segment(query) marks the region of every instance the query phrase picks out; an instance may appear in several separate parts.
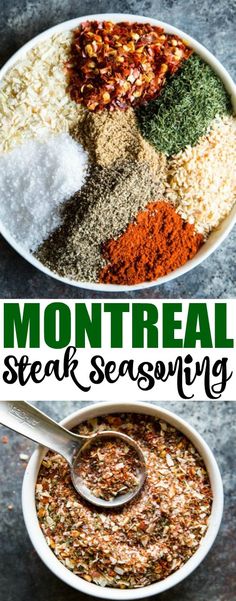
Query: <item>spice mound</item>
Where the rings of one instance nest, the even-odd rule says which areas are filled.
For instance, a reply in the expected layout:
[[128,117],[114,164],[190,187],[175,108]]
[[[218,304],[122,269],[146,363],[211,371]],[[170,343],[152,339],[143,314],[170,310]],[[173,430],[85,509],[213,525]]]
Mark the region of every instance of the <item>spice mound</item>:
[[134,492],[139,483],[139,473],[141,468],[139,458],[135,450],[120,439],[111,438],[106,440],[94,442],[80,454],[78,464],[75,469],[76,474],[96,497],[111,501],[118,496]]
[[100,282],[128,285],[154,280],[170,272],[184,264],[196,254],[203,242],[203,235],[195,233],[194,226],[183,220],[172,205],[164,201],[149,203],[145,211],[140,211],[133,224],[129,224],[126,230],[119,238],[108,241],[103,248],[103,255],[107,263],[100,273]]
[[194,224],[197,232],[201,233],[206,237],[213,229],[217,227],[228,214],[234,205],[236,196],[236,119],[229,115],[225,115],[214,119],[206,135],[201,138],[196,146],[187,148],[171,158],[168,165],[168,185],[166,189],[166,194],[175,204],[177,212],[185,219]]
[[60,225],[60,205],[83,186],[87,173],[88,160],[86,150],[67,133],[45,134],[43,138],[37,139],[36,138],[17,146],[12,150],[0,156],[0,217],[9,231],[21,245],[28,250],[34,251],[43,240],[48,238],[49,234]]
[[70,95],[66,93],[67,81],[64,65],[69,56],[72,37],[72,32],[62,32],[51,37],[32,48],[22,60],[17,62],[6,74],[0,86],[0,152],[6,152],[27,139],[41,136],[41,132],[58,133],[64,131],[68,132],[69,128],[83,110],[81,106],[71,100]]
[[163,29],[149,24],[123,22],[119,23],[88,21],[75,30],[73,35],[72,48],[70,60],[66,63],[69,79],[69,89],[72,100],[82,104],[92,111],[106,108],[110,110],[119,109],[123,110],[130,106],[138,105],[155,97],[165,82],[167,75],[172,74],[177,70],[181,62],[190,55],[191,51],[178,36],[165,33]]
[[106,264],[102,254],[102,243],[111,238],[119,236],[135,218],[139,210],[146,206],[150,197],[158,198],[163,192],[165,166],[160,159],[159,178],[155,180],[151,167],[147,162],[125,160],[117,162],[109,168],[102,168],[97,165],[93,167],[92,171],[80,193],[76,194],[72,200],[65,204],[61,227],[54,232],[39,248],[36,255],[44,264],[61,275],[82,281],[97,281],[101,268]]
[[[78,576],[101,586],[108,586],[122,589],[146,586],[154,582],[162,580],[185,564],[198,548],[207,530],[209,517],[211,512],[212,494],[208,475],[203,461],[192,444],[183,434],[165,422],[154,417],[130,413],[101,416],[80,424],[76,431],[83,435],[87,435],[104,430],[117,430],[129,435],[138,443],[145,456],[147,473],[147,477],[139,496],[121,508],[114,510],[105,511],[87,503],[76,492],[71,482],[70,471],[66,461],[59,455],[48,453],[41,465],[36,486],[36,502],[39,522],[48,545],[63,564]],[[107,479],[101,473],[101,482]]]
[[134,109],[130,108],[125,111],[116,111],[110,112],[105,110],[98,113],[85,111],[81,119],[76,122],[71,130],[71,135],[82,144],[89,154],[91,162],[106,167],[124,159],[144,161],[148,162],[154,177],[160,180],[166,161],[165,155],[156,151],[154,147],[143,138],[140,132]]
[[175,76],[169,79],[158,98],[137,110],[137,114],[142,133],[147,140],[154,145],[156,149],[169,155],[175,154],[189,146],[194,146],[201,136],[205,135],[209,126],[215,117],[232,112],[231,100],[222,82],[209,65],[200,58],[194,52],[187,61],[185,61]]

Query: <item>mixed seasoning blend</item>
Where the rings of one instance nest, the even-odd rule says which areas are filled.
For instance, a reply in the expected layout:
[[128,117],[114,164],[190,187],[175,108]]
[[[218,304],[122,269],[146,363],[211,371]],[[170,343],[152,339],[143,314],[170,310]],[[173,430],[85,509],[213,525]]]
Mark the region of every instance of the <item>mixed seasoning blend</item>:
[[[139,496],[119,509],[105,511],[89,504],[80,497],[72,485],[69,467],[62,457],[51,452],[43,459],[36,486],[36,499],[38,519],[48,545],[63,564],[78,576],[102,586],[121,588],[131,588],[142,587],[163,579],[184,565],[198,548],[206,532],[212,504],[212,493],[208,475],[203,461],[190,441],[175,428],[155,417],[131,413],[101,416],[80,424],[76,431],[83,435],[106,430],[116,430],[127,434],[137,441],[145,456],[147,471],[147,478]],[[133,458],[127,457],[122,444],[113,441],[103,449],[95,449],[94,463],[88,465],[86,457],[81,469],[91,485],[93,476],[94,488],[100,496],[106,490],[113,495],[117,492],[119,485],[123,486],[127,478],[128,486],[132,486]],[[120,480],[112,477],[118,465]],[[101,467],[105,456],[104,472]]]
[[89,447],[85,449],[80,453],[78,465],[74,468],[74,472],[95,497],[111,501],[118,497],[135,491],[139,483],[139,474],[141,470],[140,460],[135,450],[124,442],[112,438],[103,441],[99,441],[89,445]]
[[182,266],[196,254],[211,232],[218,227],[234,206],[236,195],[236,124],[230,98],[222,82],[209,65],[180,38],[148,23],[97,21],[86,21],[74,30],[57,34],[32,49],[6,73],[0,89],[0,220],[18,243],[33,254],[54,273],[77,281],[98,282],[128,285],[152,281]]

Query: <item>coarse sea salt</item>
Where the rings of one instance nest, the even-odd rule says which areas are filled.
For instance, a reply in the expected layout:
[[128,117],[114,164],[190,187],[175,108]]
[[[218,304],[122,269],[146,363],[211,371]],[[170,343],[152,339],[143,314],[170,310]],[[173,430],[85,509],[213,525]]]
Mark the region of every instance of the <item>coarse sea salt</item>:
[[20,245],[29,251],[34,251],[61,222],[60,213],[60,206],[62,202],[68,199],[81,188],[85,180],[88,163],[88,156],[81,145],[74,140],[68,133],[62,133],[55,135],[50,135],[39,140],[33,139],[18,146],[12,151],[0,156],[0,220],[8,231]]

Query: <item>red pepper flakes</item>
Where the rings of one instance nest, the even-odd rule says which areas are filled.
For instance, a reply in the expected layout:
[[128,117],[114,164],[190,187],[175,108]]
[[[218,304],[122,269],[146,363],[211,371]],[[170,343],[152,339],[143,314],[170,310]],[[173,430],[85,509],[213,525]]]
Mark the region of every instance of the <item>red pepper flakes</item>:
[[71,59],[66,64],[69,80],[68,89],[73,100],[84,105],[92,111],[98,111],[105,108],[110,110],[119,109],[124,110],[131,106],[137,106],[156,97],[165,82],[168,75],[172,75],[178,68],[183,60],[189,57],[191,51],[178,36],[165,33],[163,29],[149,24],[124,22],[118,23],[107,22],[87,21],[74,31],[71,49]]

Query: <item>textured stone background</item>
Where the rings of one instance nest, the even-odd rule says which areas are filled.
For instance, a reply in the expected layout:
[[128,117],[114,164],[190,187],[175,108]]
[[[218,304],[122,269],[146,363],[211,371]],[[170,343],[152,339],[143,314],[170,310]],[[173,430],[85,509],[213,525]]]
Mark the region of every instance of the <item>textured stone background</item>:
[[[115,2],[110,0],[99,0],[95,3],[91,0],[0,0],[0,60],[2,64],[23,44],[38,33],[51,26],[68,19],[88,14],[117,11],[115,12],[137,13],[158,18],[180,27],[208,47],[234,76],[235,72],[235,56],[234,33],[236,6],[235,0],[171,0],[119,0]],[[178,298],[194,297],[199,298],[215,297],[222,298],[235,296],[236,250],[236,230],[234,229],[222,246],[207,260],[195,270],[168,284],[150,289],[145,292],[128,293],[123,295],[127,297]],[[62,284],[42,274],[17,255],[4,240],[0,238],[0,295],[3,299],[16,297],[29,298],[43,297],[60,298],[100,297],[98,294]]]
[[[212,449],[220,467],[224,483],[225,499],[224,516],[220,532],[212,549],[205,560],[196,571],[178,586],[156,597],[157,601],[235,601],[236,597],[235,565],[236,507],[235,472],[236,402],[181,402],[162,402],[158,404],[175,412],[189,421],[203,436]],[[81,594],[69,588],[51,574],[38,557],[29,540],[22,518],[20,494],[25,465],[19,458],[20,453],[30,454],[34,445],[22,437],[0,426],[0,595],[1,599],[5,601],[73,601],[96,601],[92,598]],[[37,401],[33,403],[57,420],[62,418],[81,406],[81,402],[69,401]],[[9,438],[8,444],[2,444],[1,439],[6,433]],[[12,505],[12,510],[7,507]]]

